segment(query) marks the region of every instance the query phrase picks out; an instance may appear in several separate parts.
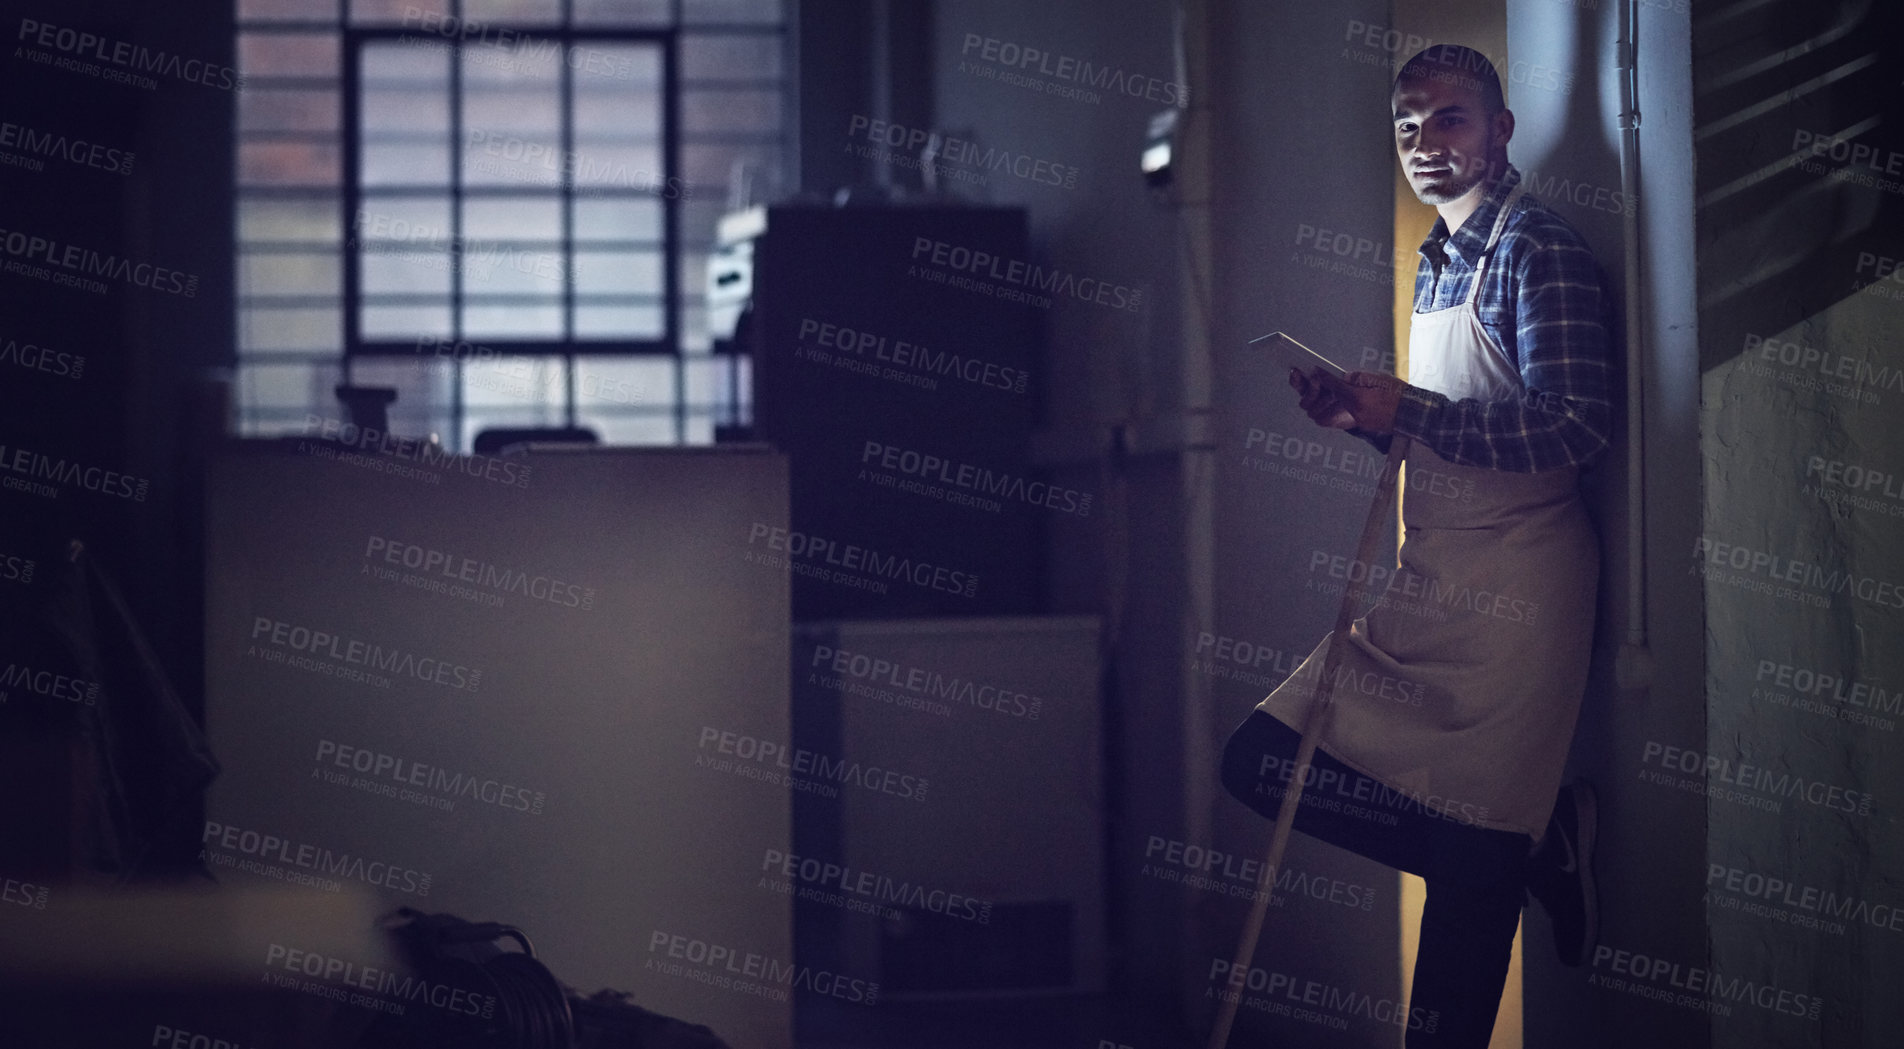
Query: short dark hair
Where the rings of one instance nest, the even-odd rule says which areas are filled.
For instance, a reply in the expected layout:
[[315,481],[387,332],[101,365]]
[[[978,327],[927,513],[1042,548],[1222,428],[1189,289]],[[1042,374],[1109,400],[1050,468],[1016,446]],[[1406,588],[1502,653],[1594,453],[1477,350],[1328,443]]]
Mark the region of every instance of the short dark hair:
[[1432,80],[1460,85],[1477,90],[1481,95],[1485,112],[1490,116],[1506,108],[1501,82],[1491,61],[1479,51],[1462,45],[1438,44],[1422,50],[1409,59],[1398,72],[1391,93],[1399,89],[1405,81]]

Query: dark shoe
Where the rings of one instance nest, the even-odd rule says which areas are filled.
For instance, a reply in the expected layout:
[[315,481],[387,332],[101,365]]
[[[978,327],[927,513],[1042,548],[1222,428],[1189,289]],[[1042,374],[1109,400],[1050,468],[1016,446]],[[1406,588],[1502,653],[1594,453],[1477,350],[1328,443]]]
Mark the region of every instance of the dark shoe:
[[1542,844],[1529,861],[1528,890],[1550,916],[1557,953],[1563,965],[1578,968],[1597,942],[1599,915],[1592,866],[1597,827],[1597,799],[1590,784],[1583,779],[1559,791],[1555,810]]

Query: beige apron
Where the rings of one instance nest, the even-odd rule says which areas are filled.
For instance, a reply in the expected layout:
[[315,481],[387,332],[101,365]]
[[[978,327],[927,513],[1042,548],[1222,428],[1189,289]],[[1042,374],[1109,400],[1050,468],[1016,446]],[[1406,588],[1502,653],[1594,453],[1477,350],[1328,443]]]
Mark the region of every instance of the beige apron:
[[[1583,696],[1593,633],[1598,570],[1598,542],[1578,493],[1575,467],[1522,474],[1456,465],[1415,441],[1408,452],[1401,515],[1405,535],[1392,579],[1359,584],[1383,595],[1370,611],[1352,624],[1320,748],[1435,814],[1480,826],[1540,835],[1549,819]],[[1412,316],[1408,382],[1454,399],[1517,399],[1524,390],[1518,367],[1482,326],[1475,300],[1509,212],[1522,192],[1518,186],[1503,204],[1463,304]],[[1299,730],[1333,633],[1258,708]]]

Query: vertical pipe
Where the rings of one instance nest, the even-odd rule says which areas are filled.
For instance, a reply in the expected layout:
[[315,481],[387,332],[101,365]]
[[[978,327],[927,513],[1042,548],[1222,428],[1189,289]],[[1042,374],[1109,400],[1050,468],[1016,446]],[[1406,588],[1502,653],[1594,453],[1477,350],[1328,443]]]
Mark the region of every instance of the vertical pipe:
[[1647,642],[1644,456],[1644,353],[1639,206],[1639,125],[1637,49],[1638,0],[1626,0],[1621,7],[1618,53],[1621,110],[1619,114],[1621,181],[1627,207],[1623,211],[1624,271],[1624,343],[1626,359],[1627,430],[1627,537],[1628,599],[1625,639],[1614,664],[1616,681],[1623,690],[1646,688],[1652,677],[1652,661]]

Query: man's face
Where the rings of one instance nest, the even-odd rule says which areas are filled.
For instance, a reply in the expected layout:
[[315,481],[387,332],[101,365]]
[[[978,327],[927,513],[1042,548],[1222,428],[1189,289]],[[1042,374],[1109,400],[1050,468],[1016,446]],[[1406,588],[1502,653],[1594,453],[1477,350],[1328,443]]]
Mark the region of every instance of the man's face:
[[1398,156],[1412,189],[1424,204],[1439,205],[1454,202],[1480,184],[1489,175],[1489,163],[1497,148],[1505,149],[1505,134],[1511,134],[1511,123],[1503,123],[1504,111],[1488,116],[1482,94],[1472,77],[1430,66],[1430,76],[1403,80],[1393,95],[1394,130]]

